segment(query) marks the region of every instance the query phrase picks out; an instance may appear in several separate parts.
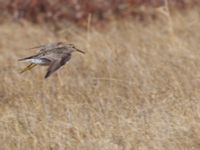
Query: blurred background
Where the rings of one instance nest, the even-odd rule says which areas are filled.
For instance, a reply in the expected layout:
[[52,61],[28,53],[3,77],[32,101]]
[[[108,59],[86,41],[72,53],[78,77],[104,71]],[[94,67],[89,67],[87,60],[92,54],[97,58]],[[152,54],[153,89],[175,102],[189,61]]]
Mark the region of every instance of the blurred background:
[[[25,149],[40,150],[72,150],[76,149],[89,150],[200,150],[200,26],[200,0],[0,0],[0,138],[0,150]],[[78,48],[86,52],[84,56],[74,52],[71,60],[46,80],[43,78],[48,68],[39,66],[22,74],[18,73],[28,64],[17,61],[18,59],[36,54],[38,50],[28,49],[36,46],[59,41],[73,44]]]
[[165,6],[166,4],[170,6],[170,11],[181,11],[185,12],[191,9],[199,9],[200,2],[197,0],[170,0],[169,2],[166,0],[106,0],[83,0],[85,1],[77,0],[32,0],[6,0],[8,1],[0,0],[0,15],[1,21],[5,20],[8,18],[12,19],[16,21],[25,20],[35,23],[51,23],[57,25],[62,22],[69,22],[74,23],[81,26],[86,26],[88,17],[92,14],[92,23],[94,24],[105,23],[114,19],[119,19],[134,18],[138,19],[142,21],[148,16],[152,17],[152,19],[156,19],[156,13],[152,12],[157,8]]

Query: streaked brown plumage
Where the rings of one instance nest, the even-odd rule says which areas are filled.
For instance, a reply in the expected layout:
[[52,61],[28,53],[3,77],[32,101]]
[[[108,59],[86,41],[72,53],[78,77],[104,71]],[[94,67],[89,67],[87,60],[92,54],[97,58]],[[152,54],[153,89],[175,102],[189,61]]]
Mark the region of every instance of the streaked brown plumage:
[[39,48],[39,53],[35,55],[28,57],[20,59],[18,60],[21,61],[28,62],[32,63],[30,64],[24,69],[20,72],[22,73],[26,71],[31,69],[37,65],[45,65],[49,66],[49,67],[45,76],[45,78],[48,78],[51,74],[57,70],[62,66],[66,64],[65,63],[71,59],[71,53],[76,51],[84,54],[84,52],[78,49],[72,44],[65,44],[61,42],[56,42],[58,43],[51,43],[49,44],[36,47],[33,48]]

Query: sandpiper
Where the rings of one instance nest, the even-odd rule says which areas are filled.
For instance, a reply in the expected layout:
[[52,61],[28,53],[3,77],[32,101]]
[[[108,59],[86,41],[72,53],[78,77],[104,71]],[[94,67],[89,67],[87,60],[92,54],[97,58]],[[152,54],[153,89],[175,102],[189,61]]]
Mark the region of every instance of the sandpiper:
[[46,45],[43,45],[31,48],[31,49],[35,49],[35,48],[39,49],[39,52],[35,55],[28,57],[20,59],[19,60],[19,61],[30,62],[30,64],[21,71],[21,73],[26,72],[24,71],[30,70],[37,65],[45,65],[49,66],[49,67],[45,76],[45,78],[48,78],[51,74],[57,70],[62,66],[65,65],[66,62],[70,60],[72,51],[73,52],[79,52],[84,54],[85,52],[76,48],[73,44],[66,44],[62,42],[58,42],[54,43],[50,43]]
[[61,42],[56,42],[52,43],[49,43],[45,45],[41,45],[34,47],[28,49],[38,49],[41,53],[43,51],[47,51],[53,49],[64,46],[65,43]]

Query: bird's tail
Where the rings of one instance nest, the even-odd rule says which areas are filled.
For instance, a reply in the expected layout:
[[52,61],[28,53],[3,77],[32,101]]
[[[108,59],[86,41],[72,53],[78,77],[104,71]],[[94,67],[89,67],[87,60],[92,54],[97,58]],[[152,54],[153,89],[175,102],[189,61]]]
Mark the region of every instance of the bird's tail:
[[29,64],[29,65],[25,67],[21,72],[20,70],[20,73],[24,73],[25,71],[30,70],[36,66],[38,64]]

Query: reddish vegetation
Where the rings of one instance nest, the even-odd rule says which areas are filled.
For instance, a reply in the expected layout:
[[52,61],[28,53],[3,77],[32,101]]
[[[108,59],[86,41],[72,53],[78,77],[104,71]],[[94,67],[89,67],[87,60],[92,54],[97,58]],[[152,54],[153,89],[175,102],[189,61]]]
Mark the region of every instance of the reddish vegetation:
[[[58,20],[66,20],[74,22],[81,24],[85,24],[90,13],[93,15],[94,22],[101,21],[110,20],[113,16],[118,17],[136,16],[140,14],[134,11],[141,6],[150,7],[158,7],[164,5],[164,0],[92,0],[94,1],[88,0],[53,0],[55,1],[47,0],[9,0],[5,1],[1,0],[0,3],[0,8],[1,14],[11,15],[15,19],[21,19],[21,18],[29,20],[36,23],[47,22],[54,22]],[[172,8],[177,7],[175,8],[183,9],[190,8],[198,4],[200,4],[199,0],[189,0],[191,1],[183,0],[168,0],[170,5]]]

